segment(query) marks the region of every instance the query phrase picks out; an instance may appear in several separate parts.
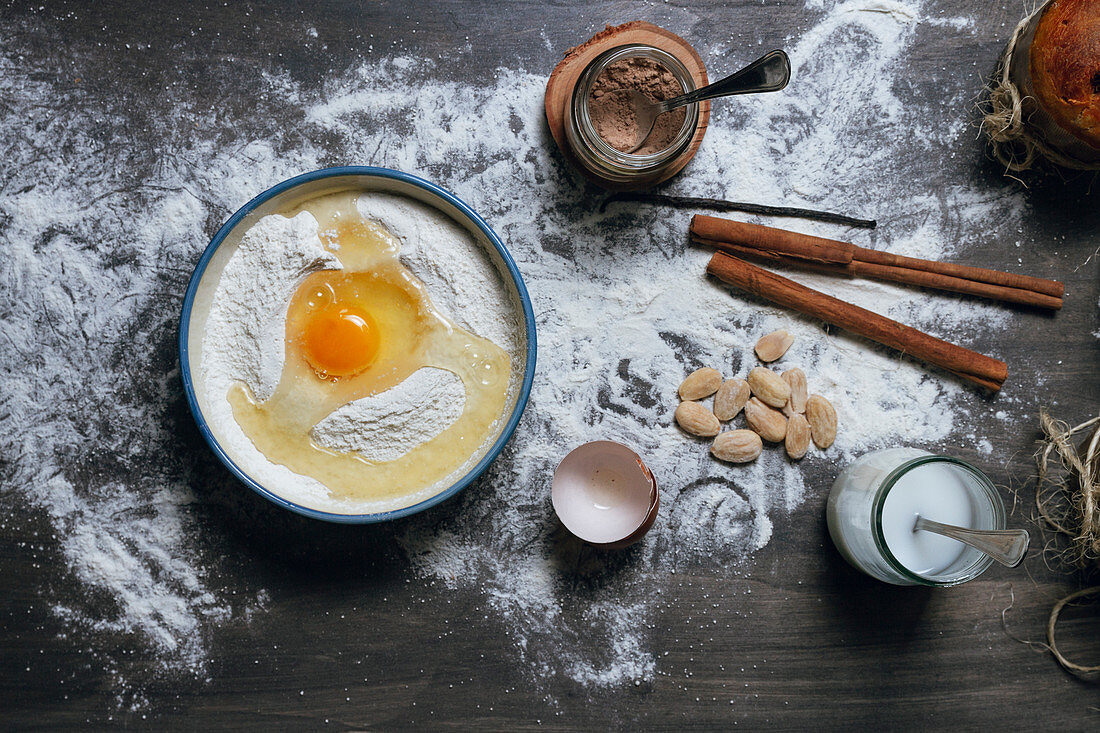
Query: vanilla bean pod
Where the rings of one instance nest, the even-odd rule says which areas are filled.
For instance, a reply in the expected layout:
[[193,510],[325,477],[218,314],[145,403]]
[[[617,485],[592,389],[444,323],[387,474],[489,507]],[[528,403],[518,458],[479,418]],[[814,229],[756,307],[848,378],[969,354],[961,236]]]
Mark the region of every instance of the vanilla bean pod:
[[878,225],[875,220],[861,219],[840,214],[796,207],[775,206],[729,201],[720,199],[627,191],[614,193],[604,200],[598,210],[603,214],[609,204],[617,202],[635,202],[689,208],[703,208],[724,211],[734,211],[769,216],[794,217],[846,225],[854,227],[873,229]]

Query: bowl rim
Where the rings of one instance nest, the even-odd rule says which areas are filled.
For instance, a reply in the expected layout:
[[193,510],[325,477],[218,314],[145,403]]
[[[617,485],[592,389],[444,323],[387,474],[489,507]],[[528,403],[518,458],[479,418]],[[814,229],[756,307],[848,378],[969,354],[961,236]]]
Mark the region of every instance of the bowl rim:
[[[338,166],[307,172],[281,182],[257,195],[239,209],[219,228],[199,258],[185,292],[178,328],[178,354],[181,377],[190,411],[204,439],[222,463],[245,485],[268,500],[286,509],[311,518],[342,524],[363,524],[389,521],[421,512],[454,496],[476,480],[499,455],[514,433],[530,396],[534,377],[536,357],[536,328],[531,300],[519,270],[500,237],[469,205],[447,190],[418,176],[391,169],[372,166]],[[315,509],[293,502],[271,491],[250,476],[231,459],[212,432],[197,401],[189,360],[189,324],[199,284],[213,255],[228,235],[243,219],[268,200],[297,186],[317,180],[344,176],[364,176],[395,180],[417,187],[449,204],[485,235],[502,259],[517,290],[523,311],[527,342],[525,372],[516,403],[498,438],[478,463],[447,489],[416,504],[388,511],[364,514],[343,514]]]

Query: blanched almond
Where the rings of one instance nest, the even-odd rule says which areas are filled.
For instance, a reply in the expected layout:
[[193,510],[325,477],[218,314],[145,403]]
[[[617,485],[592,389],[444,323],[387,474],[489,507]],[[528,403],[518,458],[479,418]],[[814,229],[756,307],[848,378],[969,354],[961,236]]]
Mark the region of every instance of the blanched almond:
[[727,421],[733,419],[741,410],[752,394],[747,381],[737,378],[733,378],[723,382],[716,393],[714,401],[714,413],[720,421]]
[[789,457],[795,460],[802,458],[807,453],[811,438],[810,425],[802,414],[795,413],[788,421],[785,439],[785,448]]
[[745,413],[746,421],[750,428],[758,434],[765,440],[772,442],[780,442],[784,440],[787,429],[787,420],[782,413],[768,406],[755,397],[752,397],[745,406]]
[[718,434],[721,426],[716,416],[702,404],[692,401],[680,402],[674,414],[675,419],[682,429],[691,434],[702,437],[710,437]]
[[820,395],[815,394],[808,397],[806,405],[806,418],[809,424],[812,438],[815,445],[821,449],[827,449],[835,440],[837,433],[837,413],[829,401]]
[[776,373],[765,367],[756,367],[750,371],[747,378],[752,394],[766,404],[775,408],[781,408],[786,405],[791,393],[790,386]]
[[755,351],[759,359],[764,362],[771,362],[777,360],[789,349],[793,342],[794,337],[785,330],[781,329],[763,336],[757,343],[755,347]]
[[796,367],[782,372],[782,377],[790,388],[790,395],[788,405],[792,413],[804,413],[806,404],[808,389],[806,375],[800,368]]
[[716,369],[704,367],[693,372],[681,383],[678,391],[681,400],[698,400],[715,393],[722,383],[722,376]]
[[716,437],[711,447],[712,454],[720,460],[733,463],[743,463],[750,462],[756,459],[762,451],[762,442],[760,437],[752,430],[739,429],[723,432]]

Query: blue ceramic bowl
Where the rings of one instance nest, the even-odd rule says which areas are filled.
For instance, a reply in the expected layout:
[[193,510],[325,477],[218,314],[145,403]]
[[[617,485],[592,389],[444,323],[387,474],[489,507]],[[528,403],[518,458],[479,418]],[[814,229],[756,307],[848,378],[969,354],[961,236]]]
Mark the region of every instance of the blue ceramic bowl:
[[[190,280],[183,303],[179,332],[179,355],[182,379],[189,406],[201,433],[221,462],[246,485],[274,503],[305,516],[340,523],[370,523],[386,521],[417,513],[446,500],[472,483],[500,453],[512,435],[527,403],[533,380],[536,360],[536,330],[531,302],[520,273],[500,238],[478,214],[453,194],[432,183],[413,175],[384,168],[361,166],[348,166],[324,169],[304,174],[278,184],[249,201],[220,228],[203,253]],[[219,442],[205,419],[194,381],[199,365],[199,347],[213,289],[234,247],[220,248],[228,238],[235,245],[242,233],[261,217],[282,209],[289,204],[329,192],[356,189],[403,195],[434,207],[458,222],[489,250],[509,276],[515,301],[521,305],[526,339],[525,361],[517,397],[502,431],[486,453],[471,470],[446,489],[418,503],[389,511],[365,514],[343,514],[319,510],[289,501],[260,484],[237,465]]]

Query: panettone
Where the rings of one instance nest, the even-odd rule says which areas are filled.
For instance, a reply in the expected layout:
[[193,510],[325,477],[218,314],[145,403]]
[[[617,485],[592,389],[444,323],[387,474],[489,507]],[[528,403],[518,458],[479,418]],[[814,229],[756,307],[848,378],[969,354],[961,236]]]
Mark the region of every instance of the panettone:
[[1030,72],[1032,91],[1040,107],[1067,133],[1095,148],[1100,149],[1100,0],[1055,0],[1045,10],[1036,27],[1030,50]]

